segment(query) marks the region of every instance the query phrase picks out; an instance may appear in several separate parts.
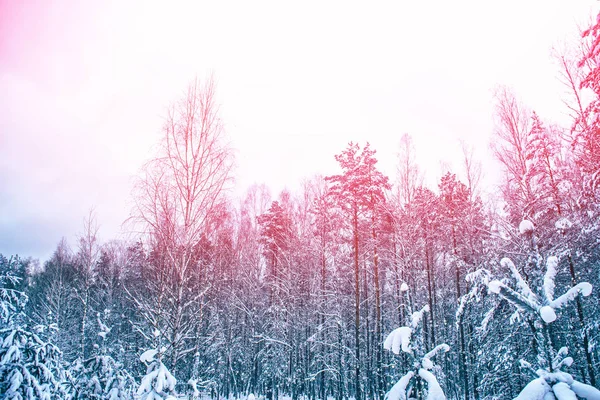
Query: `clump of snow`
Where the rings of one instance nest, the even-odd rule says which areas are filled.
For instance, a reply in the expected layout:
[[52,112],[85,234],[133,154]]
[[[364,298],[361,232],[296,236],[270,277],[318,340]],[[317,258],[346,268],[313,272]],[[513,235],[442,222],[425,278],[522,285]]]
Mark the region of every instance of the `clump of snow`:
[[255,397],[253,393],[250,393],[247,398],[247,400],[255,400]]
[[410,381],[414,375],[414,371],[410,371],[400,379],[389,391],[386,396],[387,400],[407,400],[407,395],[406,391],[408,385]]
[[600,400],[600,391],[594,387],[580,382],[574,381],[571,386],[571,390],[578,396],[585,399],[590,400]]
[[568,353],[568,347],[564,346],[560,348],[557,353],[557,357],[566,356]]
[[555,282],[554,282],[557,271],[558,262],[558,258],[554,256],[550,256],[552,257],[548,257],[546,265],[547,265],[547,270],[544,276],[543,285],[545,295],[548,301],[552,301],[554,296]]
[[384,347],[386,350],[390,350],[394,353],[399,355],[400,349],[407,353],[411,353],[410,342],[412,333],[412,329],[408,327],[401,327],[392,331],[387,337],[384,343]]
[[563,218],[558,219],[555,223],[555,228],[559,230],[565,230],[571,228],[573,225],[573,223],[569,220],[568,219],[563,217]]
[[401,285],[400,290],[401,292],[405,292],[409,290],[409,287],[408,286],[404,281]]
[[17,399],[18,391],[18,390],[21,386],[23,381],[23,377],[20,371],[16,370],[11,371],[11,374],[8,379],[10,383],[10,386],[7,391],[7,395],[12,396],[10,397],[15,396]]
[[514,400],[544,400],[546,394],[550,392],[551,388],[542,377],[530,381]]
[[153,332],[154,337],[156,337],[160,336],[161,333],[160,332],[158,329],[155,329]]
[[[570,357],[567,357],[560,363],[568,367],[572,366],[573,362],[574,362],[573,358],[569,356]],[[560,364],[559,365],[560,367]]]
[[564,366],[570,367],[573,363],[573,358],[571,357],[565,357],[568,353],[568,348],[566,347],[562,347],[558,352],[554,359],[552,361],[552,368],[555,370],[560,370],[561,367]]
[[418,372],[420,377],[427,382],[427,395],[426,400],[446,400],[446,397],[435,376],[430,372],[426,370],[421,368]]
[[154,361],[154,357],[157,353],[157,350],[155,349],[151,349],[146,351],[140,356],[140,361],[147,363]]
[[539,313],[544,322],[549,323],[554,322],[557,318],[556,314],[553,308],[549,306],[544,306],[540,308]]
[[522,235],[527,234],[531,234],[534,230],[534,226],[532,222],[526,219],[523,219],[519,225],[519,231]]
[[500,291],[502,284],[501,282],[497,280],[494,280],[490,282],[489,281],[488,286],[489,290],[493,293],[498,294],[500,293]]
[[510,258],[506,257],[505,257],[501,259],[500,263],[503,268],[507,268],[512,269],[514,266],[514,264]]
[[423,357],[421,364],[423,368],[427,370],[431,370],[433,367],[433,363],[430,359],[425,357],[424,359]]
[[578,400],[574,392],[570,389],[569,385],[563,382],[559,382],[555,384],[552,387],[554,394],[558,400]]

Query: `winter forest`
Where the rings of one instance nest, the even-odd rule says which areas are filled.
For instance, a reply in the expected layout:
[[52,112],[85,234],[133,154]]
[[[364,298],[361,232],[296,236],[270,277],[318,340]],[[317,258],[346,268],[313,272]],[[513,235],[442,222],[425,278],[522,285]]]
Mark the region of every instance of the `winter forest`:
[[502,171],[500,184],[489,194],[481,187],[482,165],[465,145],[463,169],[446,172],[436,186],[426,186],[410,134],[402,135],[396,176],[385,176],[378,167],[377,151],[367,143],[351,143],[333,155],[339,169],[305,180],[298,191],[273,194],[266,185],[252,185],[240,202],[229,194],[235,161],[214,96],[218,88],[212,78],[195,80],[169,109],[154,157],[141,167],[132,194],[134,207],[124,226],[134,239],[99,241],[97,215],[91,210],[74,244],[62,239],[50,259],[39,265],[25,255],[0,255],[0,397],[8,399],[210,399],[455,400],[600,400],[600,92],[600,14],[596,24],[585,29],[569,52],[555,55],[565,92],[564,105],[572,120],[569,127],[548,123],[509,89],[502,87],[496,91],[492,151]]

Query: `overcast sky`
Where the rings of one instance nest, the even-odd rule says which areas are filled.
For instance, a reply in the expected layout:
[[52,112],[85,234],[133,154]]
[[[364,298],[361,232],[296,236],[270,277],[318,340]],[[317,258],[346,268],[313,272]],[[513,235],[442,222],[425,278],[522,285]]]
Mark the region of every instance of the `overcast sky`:
[[285,187],[295,189],[303,177],[338,173],[334,157],[349,141],[372,142],[384,172],[393,177],[399,140],[403,132],[413,135],[420,161],[430,183],[441,175],[440,161],[458,170],[459,138],[474,144],[481,160],[489,160],[488,145],[492,127],[492,91],[497,84],[511,85],[524,102],[546,119],[563,122],[562,92],[550,54],[552,46],[577,39],[577,25],[586,24],[598,10],[598,1],[522,1],[322,1],[187,1],[0,1],[0,253],[48,258],[63,235],[73,244],[89,208],[96,208],[102,241],[120,237],[120,225],[129,213],[131,180],[158,139],[166,107],[183,94],[189,80],[214,73],[223,120],[237,154],[236,195],[253,183],[266,183],[275,195]]

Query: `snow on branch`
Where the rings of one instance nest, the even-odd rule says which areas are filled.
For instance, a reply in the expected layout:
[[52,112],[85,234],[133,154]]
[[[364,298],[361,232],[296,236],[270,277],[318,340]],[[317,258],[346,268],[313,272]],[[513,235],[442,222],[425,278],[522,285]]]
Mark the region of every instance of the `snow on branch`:
[[415,312],[411,315],[411,327],[416,328],[421,321],[425,312],[429,312],[429,307],[430,306],[426,305],[420,310]]
[[427,390],[428,394],[427,395],[426,400],[446,400],[446,397],[444,393],[435,376],[429,371],[425,369],[421,368],[418,372],[420,377],[427,382]]
[[555,277],[557,272],[558,258],[554,256],[550,256],[552,257],[548,257],[546,265],[547,265],[547,269],[543,281],[544,293],[546,298],[549,302],[553,301],[555,286],[555,281],[554,283]]
[[401,327],[392,331],[387,337],[384,343],[384,347],[386,350],[390,350],[395,354],[399,354],[401,348],[403,352],[408,353],[412,352],[410,345],[412,330],[410,327]]
[[438,345],[424,356],[426,358],[430,359],[434,357],[438,352],[443,351],[444,353],[449,351],[450,349],[449,345],[448,345],[445,343]]
[[536,302],[532,301],[532,299],[526,297],[507,286],[503,283],[497,280],[495,280],[488,283],[488,287],[490,291],[496,294],[500,295],[513,304],[518,307],[525,311],[529,311],[534,312],[540,308],[540,305]]
[[524,218],[519,225],[519,232],[523,235],[527,234],[531,234],[534,230],[535,229],[534,224],[530,221],[525,219]]
[[386,396],[386,400],[407,400],[407,388],[411,379],[412,379],[414,375],[414,371],[410,371],[402,377],[389,391]]
[[581,282],[567,291],[567,292],[550,303],[550,306],[555,309],[561,308],[567,303],[573,300],[580,294],[586,297],[590,295],[593,287],[590,283],[586,282]]
[[554,322],[557,318],[555,310],[560,309],[579,295],[588,296],[592,293],[592,285],[587,282],[582,282],[569,289],[565,294],[554,299],[555,289],[555,278],[557,274],[558,257],[552,256],[547,258],[546,269],[542,286],[538,288],[539,298],[533,293],[527,282],[523,279],[510,259],[504,257],[501,261],[501,266],[509,268],[516,281],[517,290],[514,290],[499,280],[488,282],[488,278],[482,281],[488,286],[489,291],[499,295],[517,307],[541,318],[534,325],[537,337],[538,349],[538,362],[540,368],[534,371],[533,366],[525,360],[521,360],[521,367],[525,368],[539,376],[526,385],[515,400],[542,400],[546,399],[567,400],[575,400],[579,397],[589,400],[600,400],[600,391],[588,385],[575,381],[571,375],[560,369],[571,366],[574,362],[573,358],[567,356],[568,352],[567,347],[562,347],[557,353],[553,349],[553,344],[547,334],[546,324]]
[[386,400],[407,400],[413,398],[413,389],[425,383],[426,400],[446,400],[445,395],[436,378],[430,370],[434,369],[434,364],[431,359],[440,352],[447,352],[451,348],[446,344],[440,344],[426,354],[427,348],[424,342],[423,322],[423,316],[425,312],[429,312],[429,308],[426,304],[421,310],[414,312],[408,316],[407,325],[393,330],[387,337],[384,343],[384,348],[393,352],[398,355],[401,350],[409,355],[409,365],[412,364],[413,368],[403,375],[399,380],[386,395]]
[[536,297],[525,280],[524,280],[514,264],[510,258],[504,257],[500,262],[501,266],[510,270],[517,283],[517,287],[520,293],[524,296],[532,301],[536,301]]

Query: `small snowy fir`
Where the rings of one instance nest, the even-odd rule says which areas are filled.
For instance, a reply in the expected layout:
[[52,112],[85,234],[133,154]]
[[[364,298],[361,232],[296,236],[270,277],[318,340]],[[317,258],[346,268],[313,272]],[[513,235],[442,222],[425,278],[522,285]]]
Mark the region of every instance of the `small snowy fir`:
[[[54,345],[41,339],[36,333],[31,330],[23,320],[23,310],[28,300],[27,296],[22,292],[11,287],[21,280],[11,274],[10,264],[18,263],[20,259],[16,257],[9,259],[9,267],[0,272],[0,328],[0,382],[0,398],[5,399],[14,399],[23,400],[64,398],[66,394],[60,384],[64,376],[64,371],[60,362],[62,352]],[[39,332],[45,331],[44,327],[39,325],[32,330]]]
[[519,231],[522,235],[527,234],[531,234],[534,230],[534,226],[532,222],[526,219],[523,219],[519,225]]
[[[123,400],[132,398],[135,388],[135,382],[132,376],[124,369],[122,365],[114,360],[107,352],[105,343],[106,337],[111,331],[111,328],[106,325],[102,320],[102,316],[99,312],[97,315],[98,331],[98,335],[101,339],[99,344],[94,344],[95,352],[90,358],[84,360],[78,359],[74,362],[69,370],[70,386],[72,398]],[[104,311],[105,316],[109,316],[109,310]]]
[[198,399],[200,395],[200,392],[197,386],[198,384],[198,380],[194,378],[190,378],[187,383],[188,383],[190,394],[191,399]]
[[[107,334],[109,334],[112,328],[110,328],[102,322],[101,315],[99,312],[97,315],[97,321],[99,328],[98,337],[99,335],[102,339],[106,339]],[[105,310],[105,313],[108,313],[107,310]]]
[[22,278],[16,276],[11,273],[14,266],[20,262],[19,257],[11,257],[4,271],[0,271],[0,328],[13,327],[19,325],[19,321],[22,316],[22,311],[27,303],[28,301],[28,296],[21,291],[10,288],[18,285]]
[[488,275],[481,280],[488,286],[489,291],[498,295],[514,305],[518,312],[525,312],[533,319],[536,338],[539,369],[535,368],[527,361],[521,359],[521,367],[529,370],[536,378],[527,384],[514,400],[575,400],[579,397],[589,400],[600,400],[600,391],[591,386],[578,382],[568,373],[561,371],[561,368],[568,367],[573,364],[573,357],[567,357],[568,350],[565,346],[556,353],[547,334],[547,325],[557,320],[556,310],[563,308],[579,295],[588,296],[592,293],[592,285],[587,282],[580,283],[570,288],[567,292],[555,299],[555,282],[559,261],[557,257],[551,256],[546,259],[546,272],[543,278],[543,282],[536,295],[527,282],[522,277],[511,260],[507,258],[501,260],[501,266],[510,270],[516,282],[516,290],[510,287],[500,280],[490,280]]
[[133,378],[123,368],[121,364],[116,362],[110,355],[98,355],[82,362],[78,359],[70,371],[74,381],[72,397],[77,398],[122,400],[131,399],[134,392],[135,383]]
[[592,400],[600,400],[600,391],[592,386],[577,381],[569,374],[560,370],[564,366],[570,366],[574,360],[570,357],[560,359],[568,352],[564,346],[559,351],[555,357],[553,363],[553,373],[546,369],[539,369],[534,373],[539,377],[530,381],[514,400],[543,400],[547,399],[568,400],[577,400],[577,398]]
[[170,400],[176,398],[175,387],[177,380],[170,372],[162,362],[160,357],[162,352],[153,349],[145,351],[140,357],[140,360],[145,363],[149,363],[146,374],[143,378],[137,391],[137,396],[142,400],[158,400],[165,399]]
[[38,399],[45,399],[64,398],[65,393],[60,385],[64,372],[60,364],[60,352],[57,347],[40,339],[37,335],[23,328],[19,327],[14,329],[6,329],[0,330],[0,393],[4,393],[2,399],[25,399],[29,400]]
[[[434,368],[434,364],[432,360],[438,353],[450,351],[448,344],[441,344],[437,346],[429,352],[425,354],[425,349],[422,326],[424,313],[430,312],[427,305],[420,310],[411,313],[408,320],[410,326],[405,326],[395,329],[389,334],[384,342],[384,348],[391,351],[395,354],[399,354],[401,350],[409,356],[412,360],[412,369],[406,372],[390,390],[386,396],[386,400],[408,400],[412,398],[413,394],[412,392],[415,387],[414,381],[419,379],[426,384],[426,400],[446,400],[444,393],[435,375],[430,371]],[[402,290],[405,294],[407,304],[411,304],[408,292],[408,290]],[[409,305],[409,313],[411,308]]]

